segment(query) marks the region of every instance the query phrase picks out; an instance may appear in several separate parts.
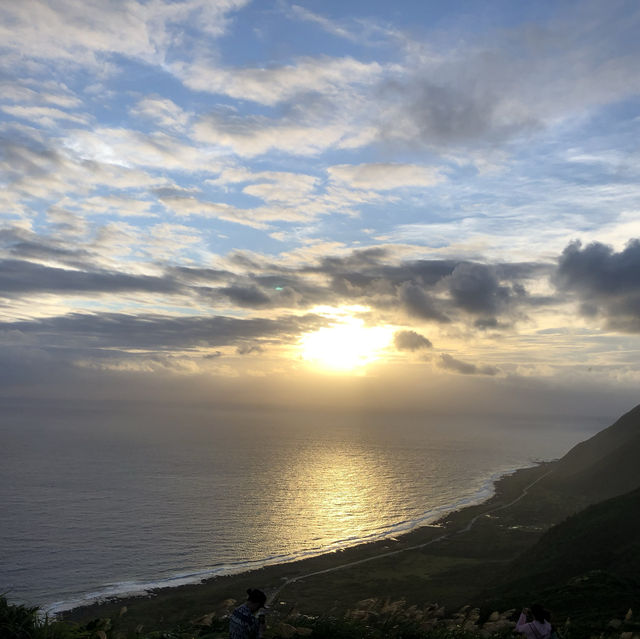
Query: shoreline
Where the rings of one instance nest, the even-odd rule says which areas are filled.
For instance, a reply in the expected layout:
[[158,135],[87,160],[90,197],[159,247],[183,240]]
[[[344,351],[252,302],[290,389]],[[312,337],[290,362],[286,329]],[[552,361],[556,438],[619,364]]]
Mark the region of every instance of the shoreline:
[[[49,611],[62,619],[81,622],[98,617],[117,615],[122,608],[163,608],[164,604],[175,600],[196,611],[199,601],[208,602],[209,609],[214,602],[232,599],[243,594],[247,587],[261,587],[272,597],[289,584],[298,583],[311,576],[328,573],[365,562],[372,567],[377,558],[399,553],[415,551],[418,547],[429,545],[461,531],[485,511],[510,501],[529,480],[542,477],[554,461],[539,462],[494,474],[477,490],[478,500],[471,499],[461,500],[415,522],[412,527],[402,532],[390,532],[374,539],[331,550],[325,549],[309,556],[284,561],[279,557],[269,564],[262,560],[259,566],[246,568],[248,561],[238,571],[208,576],[193,575],[192,581],[180,584],[158,585],[136,592],[125,593],[90,602]],[[480,498],[485,490],[489,493]]]
[[355,540],[337,540],[327,547],[304,549],[295,554],[274,556],[261,559],[224,564],[185,574],[178,573],[158,581],[126,581],[100,586],[94,591],[81,598],[55,602],[42,607],[48,615],[65,615],[78,609],[94,607],[126,599],[150,597],[156,591],[204,584],[214,579],[237,576],[276,566],[282,566],[308,560],[331,555],[385,541],[396,541],[422,528],[442,527],[440,522],[453,514],[468,508],[485,504],[495,496],[498,483],[520,471],[536,467],[547,462],[533,462],[529,465],[510,468],[493,474],[485,480],[472,496],[459,499],[451,504],[435,507],[417,519],[400,522],[384,531]]

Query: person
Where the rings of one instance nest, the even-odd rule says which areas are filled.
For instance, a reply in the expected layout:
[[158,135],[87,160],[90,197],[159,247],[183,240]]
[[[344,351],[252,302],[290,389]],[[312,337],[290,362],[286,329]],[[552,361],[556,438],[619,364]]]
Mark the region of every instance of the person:
[[229,627],[229,635],[230,639],[258,639],[262,637],[265,626],[265,618],[263,614],[256,617],[256,613],[266,606],[266,597],[265,593],[258,589],[251,588],[246,591],[248,596],[246,602],[234,610],[230,618]]
[[[549,615],[542,605],[538,604],[533,604],[530,609],[525,607],[521,613],[515,628],[516,631],[524,634],[527,639],[549,639],[553,630],[549,620]],[[532,617],[532,621],[527,621],[528,617]]]

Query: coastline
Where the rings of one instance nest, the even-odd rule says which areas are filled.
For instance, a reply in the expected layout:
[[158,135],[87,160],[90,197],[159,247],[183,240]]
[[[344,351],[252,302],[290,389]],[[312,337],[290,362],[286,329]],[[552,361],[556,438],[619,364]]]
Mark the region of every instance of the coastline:
[[[482,498],[461,500],[413,522],[402,522],[412,524],[408,530],[386,534],[378,538],[331,550],[323,550],[306,557],[293,559],[273,558],[273,563],[264,562],[253,568],[244,563],[237,566],[238,571],[214,575],[201,574],[185,576],[190,582],[158,586],[127,594],[120,594],[94,602],[53,611],[61,619],[82,622],[98,617],[115,616],[126,606],[128,618],[146,621],[160,610],[164,613],[158,617],[159,624],[180,621],[208,613],[220,602],[242,598],[247,587],[261,587],[270,595],[291,584],[295,584],[298,590],[308,577],[335,572],[365,562],[369,571],[376,572],[376,563],[383,564],[382,559],[391,555],[416,553],[416,548],[429,545],[434,551],[438,541],[458,533],[485,512],[512,501],[527,484],[542,477],[555,461],[543,461],[528,466],[497,473],[478,489],[476,495],[486,492]],[[282,592],[278,598],[286,597]]]
[[119,601],[151,596],[157,591],[178,588],[184,586],[197,586],[218,578],[235,576],[275,566],[291,564],[328,555],[333,555],[352,549],[386,541],[396,541],[424,527],[441,527],[441,522],[458,511],[486,503],[495,496],[498,483],[520,471],[536,467],[542,462],[535,462],[530,465],[507,469],[493,474],[483,482],[472,496],[459,499],[455,502],[434,508],[417,519],[400,522],[384,531],[358,539],[338,540],[331,545],[321,548],[311,548],[302,550],[296,554],[273,556],[258,560],[229,563],[190,573],[178,573],[158,581],[131,581],[102,586],[95,591],[78,598],[65,601],[55,602],[43,607],[48,614],[55,615],[67,614],[77,609],[86,608]]

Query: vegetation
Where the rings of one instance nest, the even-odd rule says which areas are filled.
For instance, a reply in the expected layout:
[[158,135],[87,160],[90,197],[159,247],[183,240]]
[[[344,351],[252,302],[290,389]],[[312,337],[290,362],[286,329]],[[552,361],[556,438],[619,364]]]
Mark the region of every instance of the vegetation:
[[[370,599],[360,602],[360,606],[341,617],[327,615],[309,616],[293,612],[286,617],[276,613],[270,619],[264,639],[506,639],[513,636],[514,618],[517,613],[513,610],[483,616],[480,609],[466,606],[449,616],[444,614],[444,608],[435,604],[421,606],[408,606],[405,601],[375,600]],[[114,618],[98,618],[84,624],[78,624],[63,620],[42,618],[37,608],[8,604],[5,597],[0,597],[0,639],[226,639],[228,635],[228,614],[219,615],[213,614],[163,630],[139,627],[127,630],[121,622],[126,613],[126,607]],[[622,619],[615,619],[606,624],[601,623],[578,627],[569,623],[557,628],[561,639],[581,639],[589,637],[604,639],[639,636],[640,624],[634,623],[630,612]]]

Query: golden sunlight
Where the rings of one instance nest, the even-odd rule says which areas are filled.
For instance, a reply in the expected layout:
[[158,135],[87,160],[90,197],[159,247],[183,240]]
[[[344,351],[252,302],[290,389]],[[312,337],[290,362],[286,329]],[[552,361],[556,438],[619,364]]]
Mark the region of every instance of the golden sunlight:
[[392,329],[387,327],[366,327],[361,319],[350,318],[334,325],[303,336],[300,341],[302,358],[319,368],[339,372],[349,372],[360,368],[378,359],[383,349],[390,343],[392,335]]

